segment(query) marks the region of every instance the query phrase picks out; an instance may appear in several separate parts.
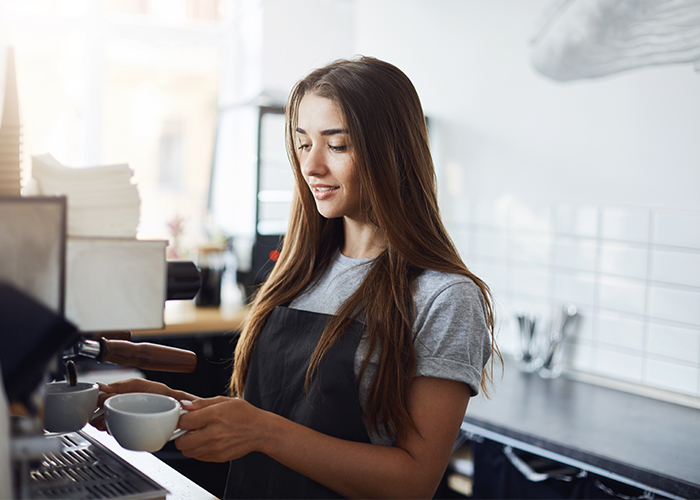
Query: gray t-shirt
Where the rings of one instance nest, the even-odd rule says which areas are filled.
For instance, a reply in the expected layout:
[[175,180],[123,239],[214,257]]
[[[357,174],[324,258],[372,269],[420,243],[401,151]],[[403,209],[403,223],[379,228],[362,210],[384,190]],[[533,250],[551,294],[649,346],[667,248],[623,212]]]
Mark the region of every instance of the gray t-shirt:
[[[478,286],[470,278],[461,275],[427,270],[418,276],[415,282],[414,298],[416,307],[416,316],[413,327],[417,335],[415,344],[416,366],[415,376],[425,376],[460,381],[470,385],[472,397],[479,392],[482,371],[491,354],[491,343],[484,298]],[[360,285],[371,265],[372,259],[351,259],[337,252],[327,271],[318,280],[289,304],[291,308],[326,314],[335,314],[343,303]],[[360,403],[364,406],[370,385],[375,375],[379,357],[375,351],[360,383]],[[355,355],[355,373],[357,377],[368,347],[366,341],[361,340]],[[374,444],[394,445],[394,436],[369,435]]]

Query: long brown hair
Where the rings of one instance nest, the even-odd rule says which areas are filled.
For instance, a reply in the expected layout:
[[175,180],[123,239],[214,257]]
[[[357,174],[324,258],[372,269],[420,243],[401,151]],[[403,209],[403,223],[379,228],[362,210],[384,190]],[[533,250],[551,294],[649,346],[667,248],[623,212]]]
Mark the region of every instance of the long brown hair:
[[[491,294],[485,283],[470,272],[462,261],[440,218],[437,197],[435,172],[430,152],[426,122],[418,95],[408,77],[395,66],[374,58],[362,57],[352,60],[339,60],[312,72],[292,89],[286,108],[286,143],[296,182],[288,228],[278,260],[269,277],[258,291],[235,351],[234,370],[231,380],[231,394],[242,395],[256,339],[273,308],[290,301],[323,272],[344,241],[342,218],[327,219],[318,214],[313,197],[302,175],[295,145],[299,104],[307,93],[330,99],[339,107],[345,119],[367,218],[382,230],[388,242],[387,248],[373,261],[363,282],[329,322],[313,355],[307,373],[307,387],[327,350],[354,319],[363,313],[368,337],[368,354],[361,366],[361,376],[368,364],[370,355],[379,346],[380,358],[376,377],[371,386],[364,412],[374,431],[381,429],[400,435],[415,426],[407,410],[408,390],[415,368],[413,320],[415,316],[413,285],[415,278],[425,269],[461,274],[469,277],[480,287],[485,300],[494,355],[500,356],[494,341],[494,324]],[[491,368],[485,368],[480,386],[485,394],[491,378]]]

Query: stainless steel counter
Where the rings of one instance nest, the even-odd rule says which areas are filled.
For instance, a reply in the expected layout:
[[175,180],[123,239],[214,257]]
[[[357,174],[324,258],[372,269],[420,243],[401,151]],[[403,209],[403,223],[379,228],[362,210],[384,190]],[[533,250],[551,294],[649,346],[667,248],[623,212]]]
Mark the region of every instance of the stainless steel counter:
[[106,432],[97,431],[94,427],[88,425],[84,427],[83,432],[110,450],[168,491],[166,500],[218,500],[216,497],[169,466],[150,453],[126,450],[119,445],[113,437]]

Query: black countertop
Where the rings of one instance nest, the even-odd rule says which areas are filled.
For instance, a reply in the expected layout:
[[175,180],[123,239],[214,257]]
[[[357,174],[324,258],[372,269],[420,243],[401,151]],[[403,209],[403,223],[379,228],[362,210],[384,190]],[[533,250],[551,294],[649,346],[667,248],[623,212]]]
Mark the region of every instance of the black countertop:
[[491,400],[480,395],[470,401],[465,420],[465,430],[517,447],[520,442],[565,458],[572,464],[585,464],[584,468],[594,473],[598,469],[610,473],[610,478],[618,476],[681,498],[700,498],[700,410],[694,408],[574,380],[564,374],[560,378],[551,380],[543,379],[536,374],[522,373],[506,361],[503,379],[497,369],[495,386],[491,391]]

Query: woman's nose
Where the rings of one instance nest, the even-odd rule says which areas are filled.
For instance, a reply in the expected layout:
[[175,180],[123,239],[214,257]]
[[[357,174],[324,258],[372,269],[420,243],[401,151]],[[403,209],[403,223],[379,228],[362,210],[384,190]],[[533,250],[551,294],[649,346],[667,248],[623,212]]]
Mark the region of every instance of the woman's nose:
[[311,148],[311,149],[303,154],[301,160],[302,173],[307,177],[318,176],[322,175],[328,170],[322,148]]

